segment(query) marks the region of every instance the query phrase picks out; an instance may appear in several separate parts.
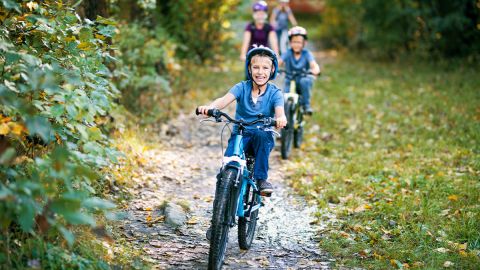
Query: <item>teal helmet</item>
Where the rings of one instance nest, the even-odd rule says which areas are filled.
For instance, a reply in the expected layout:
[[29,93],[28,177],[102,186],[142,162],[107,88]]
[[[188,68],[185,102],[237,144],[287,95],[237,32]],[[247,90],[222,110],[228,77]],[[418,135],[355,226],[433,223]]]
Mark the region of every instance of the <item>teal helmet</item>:
[[256,55],[262,55],[270,58],[271,59],[273,64],[274,70],[270,75],[269,80],[272,80],[276,78],[278,67],[278,61],[277,57],[275,53],[272,49],[262,46],[258,46],[260,47],[255,47],[249,50],[246,56],[245,68],[246,72],[246,76],[247,80],[252,80],[252,77],[250,73],[249,68],[251,61],[252,57]]

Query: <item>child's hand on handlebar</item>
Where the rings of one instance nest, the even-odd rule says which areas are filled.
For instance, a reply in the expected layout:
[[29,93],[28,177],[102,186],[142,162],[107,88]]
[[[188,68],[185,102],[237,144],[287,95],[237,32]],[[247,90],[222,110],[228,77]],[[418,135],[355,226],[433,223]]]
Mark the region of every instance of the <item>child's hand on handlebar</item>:
[[215,109],[216,109],[215,107],[208,105],[203,105],[205,106],[200,106],[197,108],[198,112],[199,112],[203,115],[208,116],[208,110]]
[[276,128],[284,128],[287,124],[287,119],[285,115],[284,115],[282,116],[281,116],[277,118],[276,119]]

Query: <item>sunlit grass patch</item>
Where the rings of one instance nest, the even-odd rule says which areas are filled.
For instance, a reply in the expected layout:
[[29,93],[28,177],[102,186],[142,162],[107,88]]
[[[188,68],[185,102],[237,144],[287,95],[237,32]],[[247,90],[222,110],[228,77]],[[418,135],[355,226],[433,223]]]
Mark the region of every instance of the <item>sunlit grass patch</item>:
[[304,151],[296,156],[297,173],[292,177],[292,185],[306,195],[315,198],[320,206],[334,212],[341,220],[340,224],[333,224],[331,230],[324,234],[323,247],[342,258],[342,263],[376,269],[383,269],[387,267],[421,267],[435,269],[449,265],[463,269],[472,269],[479,265],[480,243],[480,125],[479,120],[480,82],[475,75],[476,68],[463,66],[459,64],[436,66],[432,64],[416,63],[410,59],[392,63],[373,63],[365,59],[357,59],[346,57],[324,68],[324,78],[317,81],[314,93],[314,106],[318,112],[308,124],[309,128],[318,123],[320,131],[311,131],[307,136]]

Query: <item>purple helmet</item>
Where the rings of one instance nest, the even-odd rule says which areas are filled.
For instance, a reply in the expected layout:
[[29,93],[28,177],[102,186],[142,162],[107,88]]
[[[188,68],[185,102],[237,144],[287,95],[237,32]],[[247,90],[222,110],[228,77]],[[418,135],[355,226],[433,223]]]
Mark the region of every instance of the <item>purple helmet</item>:
[[263,11],[267,12],[268,10],[268,4],[264,1],[258,1],[254,3],[252,7],[253,12],[258,11]]

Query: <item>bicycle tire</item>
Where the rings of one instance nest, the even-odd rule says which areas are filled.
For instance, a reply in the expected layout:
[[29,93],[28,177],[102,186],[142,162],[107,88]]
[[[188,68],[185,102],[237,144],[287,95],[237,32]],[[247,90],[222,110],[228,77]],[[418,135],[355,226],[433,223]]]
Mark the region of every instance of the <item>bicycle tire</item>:
[[217,184],[212,217],[212,228],[210,245],[209,254],[208,269],[213,270],[217,270],[222,268],[224,258],[228,241],[228,233],[230,227],[228,223],[229,216],[231,212],[229,208],[232,185],[236,178],[237,170],[230,168],[222,172],[222,176]]
[[[239,245],[240,249],[247,250],[250,248],[254,238],[259,210],[258,209],[252,212],[251,212],[249,217],[243,217],[239,218],[238,223],[238,237]],[[249,185],[246,190],[244,202],[244,209],[246,210],[252,205],[258,204],[258,197],[259,195],[254,192],[252,186]]]
[[295,127],[293,138],[294,144],[294,148],[299,148],[303,142],[304,130],[303,114],[301,110],[297,113],[297,123],[298,127],[296,129]]
[[291,151],[293,138],[294,128],[294,116],[293,118],[294,112],[293,101],[289,99],[285,104],[285,112],[287,119],[287,120],[289,127],[288,129],[282,129],[281,134],[281,155],[282,159],[288,159],[289,156]]

